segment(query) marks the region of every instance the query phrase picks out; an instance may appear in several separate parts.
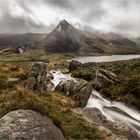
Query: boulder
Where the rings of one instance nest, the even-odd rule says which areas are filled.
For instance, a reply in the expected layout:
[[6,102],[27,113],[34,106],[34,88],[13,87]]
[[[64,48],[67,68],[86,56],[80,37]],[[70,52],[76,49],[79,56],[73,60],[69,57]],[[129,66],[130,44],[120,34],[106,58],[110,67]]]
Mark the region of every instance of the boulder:
[[106,87],[110,85],[111,84],[119,82],[116,74],[110,71],[103,69],[99,69],[97,70],[96,71],[96,76],[93,82],[93,86],[96,88]]
[[76,69],[82,64],[80,62],[73,60],[72,60],[69,65],[69,70],[71,71]]
[[47,68],[46,70],[47,66],[46,63],[41,62],[38,62],[34,63],[30,71],[29,72],[27,80],[26,88],[27,86],[27,88],[32,90],[40,88],[45,89],[46,85],[47,70]]
[[0,119],[0,139],[3,140],[19,140],[23,139],[30,140],[66,140],[61,131],[61,130],[54,125],[51,119],[46,116],[44,116],[39,113],[35,112],[31,110],[18,110],[10,112]]
[[62,93],[63,94],[67,96],[68,96],[72,97],[78,101],[78,106],[81,107],[85,107],[90,96],[92,92],[92,85],[87,82],[87,81],[80,79],[76,79],[76,83],[74,80],[62,81],[56,86],[55,90]]

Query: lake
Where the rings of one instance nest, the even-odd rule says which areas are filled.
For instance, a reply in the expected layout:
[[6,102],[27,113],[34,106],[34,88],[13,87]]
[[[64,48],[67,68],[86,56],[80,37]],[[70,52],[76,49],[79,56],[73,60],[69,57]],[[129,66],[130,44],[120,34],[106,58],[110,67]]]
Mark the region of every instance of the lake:
[[107,62],[116,61],[127,60],[136,58],[140,58],[140,55],[111,55],[107,56],[81,56],[73,58],[72,60],[74,60],[78,61],[82,63],[95,62]]

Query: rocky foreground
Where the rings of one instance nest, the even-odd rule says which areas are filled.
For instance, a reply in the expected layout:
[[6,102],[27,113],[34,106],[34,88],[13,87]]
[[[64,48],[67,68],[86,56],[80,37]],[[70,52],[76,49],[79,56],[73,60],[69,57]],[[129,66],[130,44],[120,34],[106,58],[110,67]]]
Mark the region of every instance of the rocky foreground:
[[[140,138],[136,132],[131,128],[127,125],[121,122],[115,123],[107,119],[98,109],[94,108],[90,109],[88,108],[84,108],[86,105],[88,100],[92,93],[93,85],[100,86],[105,86],[106,81],[108,81],[107,84],[118,82],[116,75],[110,72],[105,70],[101,70],[97,71],[96,76],[94,83],[90,83],[85,80],[79,79],[74,79],[59,78],[60,82],[54,90],[54,86],[51,81],[52,78],[54,78],[55,74],[51,74],[47,68],[47,64],[43,63],[34,63],[29,72],[26,80],[26,84],[25,88],[32,91],[37,91],[42,90],[47,92],[51,89],[56,91],[74,100],[76,106],[70,109],[70,113],[83,121],[86,121],[89,126],[92,125],[96,128],[100,135],[104,135],[104,137],[95,139],[114,140],[139,140]],[[19,139],[47,140],[45,139],[52,140],[61,140],[70,139],[65,135],[64,137],[63,131],[61,132],[60,128],[63,129],[62,124],[63,126],[64,122],[60,125],[58,122],[54,124],[45,114],[44,116],[39,113],[35,112],[31,110],[17,110],[8,113],[0,119],[0,139],[5,140],[12,139],[21,140]],[[68,104],[66,99],[62,99],[60,103],[58,103],[63,105],[61,106],[66,106]],[[74,69],[80,65],[75,63],[74,62],[74,66],[71,62],[70,66],[71,68],[70,70]],[[49,106],[53,109],[53,103]],[[65,109],[61,112],[65,113],[67,112]],[[92,139],[87,135],[87,139]],[[80,139],[80,136],[77,136],[77,139]],[[59,129],[56,125],[61,126]],[[48,102],[47,100],[44,102]],[[56,118],[59,116],[55,116]]]

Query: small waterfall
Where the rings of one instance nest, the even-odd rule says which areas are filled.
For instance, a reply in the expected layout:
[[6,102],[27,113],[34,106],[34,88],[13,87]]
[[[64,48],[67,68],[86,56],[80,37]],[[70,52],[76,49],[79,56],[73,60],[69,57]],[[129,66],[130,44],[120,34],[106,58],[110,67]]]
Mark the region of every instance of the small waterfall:
[[116,102],[114,101],[112,102],[102,97],[100,93],[94,90],[93,91],[91,97],[89,99],[86,107],[92,108],[96,108],[100,110],[104,116],[106,116],[107,119],[113,121],[117,121],[115,122],[119,121],[124,122],[134,129],[140,134],[140,112],[139,112],[133,108],[124,104],[120,102]]

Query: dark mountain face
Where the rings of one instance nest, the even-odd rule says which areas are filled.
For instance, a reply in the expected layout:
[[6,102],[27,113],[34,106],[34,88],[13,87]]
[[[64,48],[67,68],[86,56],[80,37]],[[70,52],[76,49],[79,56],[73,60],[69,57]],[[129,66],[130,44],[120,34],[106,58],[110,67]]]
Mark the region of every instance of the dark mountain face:
[[56,28],[49,34],[48,35],[44,41],[43,46],[44,47],[46,51],[54,53],[74,52],[80,52],[85,51],[87,52],[92,50],[94,52],[103,52],[103,50],[97,47],[91,39],[86,36],[81,32],[70,25],[66,20],[62,20]]
[[122,36],[112,32],[110,32],[108,33],[102,34],[101,37],[109,43],[113,44],[114,45],[122,46],[133,47],[137,47],[137,44],[133,41],[127,38],[123,37]]
[[127,38],[125,38],[117,34],[113,33],[101,34],[102,35],[97,34],[97,35],[90,33],[80,31],[76,29],[72,26],[65,20],[62,20],[56,28],[50,33],[48,35],[42,44],[43,47],[47,52],[56,53],[76,52],[82,54],[92,54],[97,53],[116,54],[132,54],[139,53],[140,51],[140,47],[138,47],[136,43],[131,40]]
[[43,34],[31,33],[27,33],[25,34],[0,34],[0,47],[12,47],[10,46],[14,47],[14,46],[16,47],[18,45],[29,45],[36,42],[39,42],[44,39],[47,35],[48,34]]

